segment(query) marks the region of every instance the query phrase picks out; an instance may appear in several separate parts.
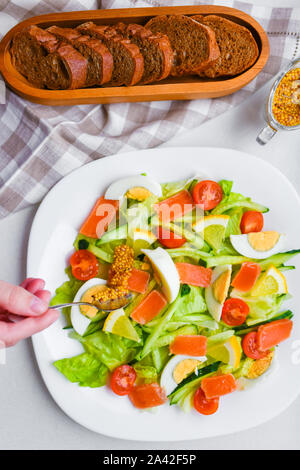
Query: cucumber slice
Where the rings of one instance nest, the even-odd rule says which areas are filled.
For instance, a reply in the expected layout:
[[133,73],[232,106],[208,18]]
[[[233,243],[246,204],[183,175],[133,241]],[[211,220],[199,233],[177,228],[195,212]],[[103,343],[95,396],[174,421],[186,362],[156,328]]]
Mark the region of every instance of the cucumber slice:
[[108,232],[105,232],[101,238],[102,239],[97,240],[96,245],[98,247],[106,243],[116,240],[126,239],[127,237],[128,226],[126,224]]
[[191,374],[180,383],[175,389],[168,397],[171,405],[177,404],[184,395],[191,389],[199,385],[204,377],[214,373],[218,370],[221,363],[220,361],[211,364],[207,366],[197,369],[197,375],[195,372]]
[[243,335],[251,332],[257,330],[258,327],[262,325],[270,323],[278,320],[287,319],[291,319],[293,318],[293,314],[291,310],[286,310],[288,311],[282,312],[280,313],[268,320],[258,323],[257,323],[252,327],[248,328],[242,325],[239,327],[234,328],[236,334],[239,335]]

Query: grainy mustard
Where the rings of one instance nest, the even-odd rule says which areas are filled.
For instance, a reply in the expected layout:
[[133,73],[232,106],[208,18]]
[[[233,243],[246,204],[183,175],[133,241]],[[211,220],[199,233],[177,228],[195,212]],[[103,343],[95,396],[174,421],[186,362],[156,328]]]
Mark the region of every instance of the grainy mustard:
[[291,70],[283,77],[278,86],[273,97],[272,108],[273,115],[279,124],[286,126],[296,126],[300,124],[300,68],[296,68]]
[[93,297],[95,302],[104,302],[121,298],[128,294],[127,283],[128,285],[128,280],[131,274],[134,261],[134,253],[132,248],[127,245],[120,245],[115,248],[114,253],[114,259],[110,270],[108,283],[109,287],[103,289]]

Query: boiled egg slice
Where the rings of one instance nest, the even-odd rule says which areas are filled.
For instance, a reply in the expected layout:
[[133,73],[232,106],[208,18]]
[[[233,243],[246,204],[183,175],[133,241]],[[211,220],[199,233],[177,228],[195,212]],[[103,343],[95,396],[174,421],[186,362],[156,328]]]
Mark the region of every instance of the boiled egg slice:
[[149,196],[154,195],[158,197],[162,197],[162,192],[161,185],[157,182],[144,175],[137,175],[118,180],[111,184],[108,188],[105,194],[105,199],[112,200],[119,200],[126,196],[129,198],[134,199],[138,201],[142,201],[148,198]]
[[179,383],[183,380],[190,374],[195,371],[198,366],[207,360],[206,356],[197,357],[193,356],[193,357],[186,355],[176,355],[171,358],[164,368],[161,376],[160,383],[161,387],[165,389],[167,395],[170,395],[175,389]]
[[161,281],[162,286],[162,290],[167,299],[169,303],[173,302],[177,298],[180,288],[180,281],[178,273],[175,265],[171,257],[167,251],[160,247],[153,250],[147,249],[141,249],[141,252],[145,254],[151,263],[154,271],[158,276]]
[[268,257],[272,256],[278,253],[283,250],[284,245],[286,236],[275,231],[265,231],[263,232],[254,232],[246,234],[240,235],[231,235],[230,238],[232,245],[237,252],[244,256],[249,258],[260,259],[264,259]]
[[[91,322],[93,317],[96,316],[98,312],[98,308],[88,307],[73,305],[71,308],[71,322],[74,329],[78,334],[82,336],[85,332]],[[90,289],[98,286],[102,286],[106,285],[107,281],[99,278],[93,278],[84,283],[78,291],[73,301],[76,302],[84,301],[84,294]],[[84,310],[85,314],[82,313]]]
[[216,321],[220,321],[224,302],[225,302],[227,296],[231,281],[231,277],[232,269],[231,265],[225,265],[221,266],[218,266],[213,269],[212,277],[210,286],[205,289],[205,298],[207,306],[209,312]]
[[224,228],[224,235],[230,216],[224,215],[209,215],[211,216],[206,216],[202,217],[192,225],[193,230],[198,233],[204,232],[205,229],[212,226],[220,226]]

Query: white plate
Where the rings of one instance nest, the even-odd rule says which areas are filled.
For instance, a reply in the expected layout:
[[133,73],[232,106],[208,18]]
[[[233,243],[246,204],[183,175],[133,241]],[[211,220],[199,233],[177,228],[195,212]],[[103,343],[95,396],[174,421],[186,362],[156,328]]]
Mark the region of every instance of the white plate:
[[[181,179],[205,172],[213,180],[229,179],[234,181],[234,191],[240,192],[269,207],[271,211],[265,215],[265,228],[288,233],[288,249],[299,248],[300,218],[300,201],[293,187],[279,171],[267,163],[250,155],[228,149],[206,148],[168,148],[122,154],[98,160],[75,171],[61,181],[51,190],[42,203],[34,220],[30,237],[28,255],[28,276],[37,276],[46,279],[47,287],[53,292],[65,279],[64,268],[72,250],[72,245],[78,229],[98,196],[103,194],[108,185],[119,178],[145,172],[161,182]],[[222,399],[219,411],[214,416],[206,417],[194,411],[187,415],[176,406],[163,405],[153,413],[137,411],[126,397],[116,397],[108,388],[94,389],[82,388],[67,381],[52,365],[53,361],[80,353],[83,349],[76,341],[69,339],[67,330],[62,330],[63,318],[46,330],[33,338],[35,354],[44,380],[53,398],[66,414],[82,425],[96,432],[119,438],[148,441],[165,441],[188,440],[227,434],[253,427],[274,417],[284,410],[300,393],[300,374],[292,360],[296,340],[300,337],[300,322],[296,316],[292,338],[278,347],[279,369],[266,380],[245,392],[237,392]],[[300,297],[296,271],[287,272],[289,289],[294,297],[284,306],[297,314]],[[300,266],[300,260],[296,257],[291,263]]]

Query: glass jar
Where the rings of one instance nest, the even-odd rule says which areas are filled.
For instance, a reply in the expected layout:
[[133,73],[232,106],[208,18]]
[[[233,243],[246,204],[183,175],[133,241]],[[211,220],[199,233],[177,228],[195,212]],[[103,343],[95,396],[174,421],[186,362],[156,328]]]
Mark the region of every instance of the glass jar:
[[[300,130],[300,120],[298,125],[285,125],[281,123],[275,118],[273,110],[273,103],[275,94],[278,87],[282,80],[286,75],[289,72],[294,69],[299,69],[299,76],[298,80],[300,80],[300,57],[291,62],[283,71],[279,73],[271,89],[266,102],[265,111],[265,119],[267,124],[261,131],[257,137],[256,140],[259,144],[263,145],[267,143],[278,131],[283,130],[287,131],[296,130]],[[299,92],[296,90],[300,90],[300,87],[295,89],[294,94],[297,91],[299,98],[300,96],[300,91]],[[300,103],[299,108],[300,110]]]

